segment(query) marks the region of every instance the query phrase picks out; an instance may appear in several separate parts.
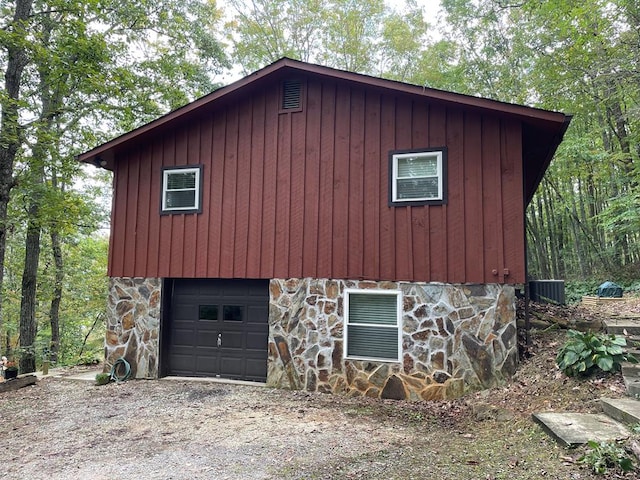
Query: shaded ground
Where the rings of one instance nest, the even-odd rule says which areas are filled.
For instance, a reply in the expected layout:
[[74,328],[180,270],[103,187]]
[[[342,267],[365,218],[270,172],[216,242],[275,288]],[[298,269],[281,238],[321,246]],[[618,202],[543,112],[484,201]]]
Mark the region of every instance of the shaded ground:
[[534,334],[530,357],[522,364],[511,385],[448,402],[412,403],[363,399],[210,383],[163,381],[135,381],[98,387],[91,384],[60,379],[45,379],[35,386],[3,394],[0,436],[6,445],[0,465],[0,479],[418,479],[597,479],[589,470],[574,463],[582,450],[567,451],[553,443],[529,417],[535,411],[555,411],[596,412],[600,396],[623,396],[624,386],[620,375],[596,377],[585,381],[565,377],[555,368],[554,357],[566,334],[560,330]]

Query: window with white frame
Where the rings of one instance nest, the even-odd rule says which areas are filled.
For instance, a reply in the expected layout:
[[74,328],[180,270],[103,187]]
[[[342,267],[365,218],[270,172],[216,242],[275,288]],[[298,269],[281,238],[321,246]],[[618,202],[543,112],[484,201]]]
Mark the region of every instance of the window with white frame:
[[401,360],[401,312],[402,307],[401,292],[386,290],[366,290],[346,289],[344,300],[345,322],[345,358],[397,362]]
[[201,208],[201,176],[202,166],[190,166],[186,167],[173,167],[163,169],[162,192],[162,207],[161,209],[163,213],[188,213],[199,212]]
[[396,151],[390,153],[390,205],[398,205],[442,204],[446,202],[446,194],[445,190],[446,180],[446,148],[430,149],[406,151]]

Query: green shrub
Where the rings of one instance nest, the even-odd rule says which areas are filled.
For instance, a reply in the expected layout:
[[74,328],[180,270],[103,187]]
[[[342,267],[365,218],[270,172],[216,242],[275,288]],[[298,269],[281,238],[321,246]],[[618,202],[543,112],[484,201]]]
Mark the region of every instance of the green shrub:
[[634,469],[632,460],[627,454],[626,450],[621,446],[614,442],[601,442],[589,441],[587,445],[589,449],[583,456],[578,459],[579,463],[585,464],[590,466],[596,474],[608,474],[610,469],[619,469],[624,472],[628,472]]
[[587,376],[599,369],[606,372],[620,370],[622,361],[638,362],[634,357],[624,352],[623,347],[627,346],[626,339],[621,336],[587,332],[586,333],[570,330],[567,335],[568,339],[557,354],[556,361],[559,368],[566,374],[570,376],[582,375]]
[[111,379],[110,374],[108,373],[98,373],[96,376],[96,385],[105,385],[109,383]]
[[576,304],[580,302],[583,296],[594,295],[596,294],[596,288],[603,282],[596,280],[583,280],[579,281],[565,281],[565,302],[570,305]]

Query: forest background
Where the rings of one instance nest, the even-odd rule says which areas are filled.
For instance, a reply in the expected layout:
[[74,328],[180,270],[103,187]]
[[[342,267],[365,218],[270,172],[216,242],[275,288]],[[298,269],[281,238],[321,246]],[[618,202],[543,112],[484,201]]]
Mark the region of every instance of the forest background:
[[62,366],[101,358],[103,348],[110,179],[107,171],[79,165],[74,156],[208,93],[283,56],[342,69],[440,89],[565,112],[573,115],[572,123],[527,212],[528,268],[532,279],[565,279],[570,301],[592,291],[604,280],[613,280],[630,289],[640,289],[640,5],[636,0],[440,0],[397,0],[227,0],[216,4],[214,0],[0,0],[0,67],[5,77],[0,99],[0,351],[19,360],[22,372],[32,371],[45,359]]

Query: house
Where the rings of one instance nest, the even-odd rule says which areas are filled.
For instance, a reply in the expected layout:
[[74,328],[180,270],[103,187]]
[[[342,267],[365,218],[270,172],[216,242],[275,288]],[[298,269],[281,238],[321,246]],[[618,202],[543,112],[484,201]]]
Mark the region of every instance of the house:
[[261,382],[276,387],[401,399],[440,399],[498,385],[513,374],[518,363],[514,287],[525,282],[525,210],[571,120],[564,114],[410,85],[283,58],[259,71],[79,156],[79,160],[112,170],[114,189],[108,271],[110,282],[105,353],[108,365],[123,357],[130,363],[134,378],[155,378],[169,375],[219,377]]

